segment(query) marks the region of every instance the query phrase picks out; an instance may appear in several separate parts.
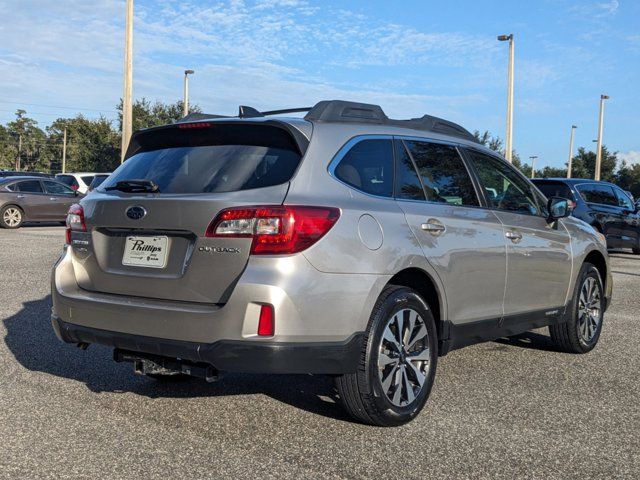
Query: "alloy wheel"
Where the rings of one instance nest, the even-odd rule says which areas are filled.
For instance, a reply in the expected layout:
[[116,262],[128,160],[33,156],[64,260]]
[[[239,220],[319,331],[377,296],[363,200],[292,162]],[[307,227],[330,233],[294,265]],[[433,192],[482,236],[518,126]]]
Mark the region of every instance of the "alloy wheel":
[[10,207],[5,210],[3,216],[3,220],[5,224],[10,227],[16,227],[21,223],[22,219],[22,214],[20,210],[14,207]]
[[602,317],[602,303],[600,291],[596,279],[592,276],[586,278],[582,286],[579,298],[578,309],[578,323],[577,321],[578,334],[583,341],[587,343],[591,342],[598,330]]
[[378,348],[378,364],[379,378],[384,393],[389,401],[395,406],[404,407],[412,403],[420,393],[428,376],[430,367],[430,355],[428,331],[424,320],[417,311],[410,308],[406,308],[397,312],[388,320]]

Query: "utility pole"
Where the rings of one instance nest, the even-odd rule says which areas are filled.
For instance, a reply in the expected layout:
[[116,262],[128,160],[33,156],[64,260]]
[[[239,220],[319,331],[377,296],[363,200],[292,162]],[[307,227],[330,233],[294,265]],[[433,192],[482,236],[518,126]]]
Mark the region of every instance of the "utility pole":
[[188,76],[195,73],[194,70],[189,69],[184,71],[184,86],[183,109],[183,117],[186,117],[189,113],[189,80]]
[[514,84],[514,37],[513,33],[508,35],[501,35],[496,38],[500,41],[509,41],[509,52],[508,75],[508,84],[507,107],[506,125],[505,146],[505,158],[512,164],[512,158],[513,144],[512,140],[513,132],[513,106]]
[[122,112],[122,135],[121,158],[121,163],[123,162],[129,143],[132,133],[132,118],[133,72],[133,0],[126,0],[125,38],[124,67],[124,82]]
[[19,172],[21,168],[21,160],[22,140],[22,134],[19,134],[18,150],[18,154],[16,164],[16,171],[18,171]]
[[609,96],[603,94],[600,98],[599,122],[598,129],[596,160],[594,180],[599,181],[601,176],[602,145],[603,128],[604,110],[604,106],[605,100],[609,99]]
[[532,179],[535,178],[535,160],[539,157],[535,155],[534,156],[530,156],[529,159],[531,159],[532,163],[531,170],[531,177]]
[[62,162],[62,173],[66,173],[66,156],[67,136],[67,129],[65,126],[63,136]]
[[569,159],[568,158],[567,178],[571,178],[572,172],[572,161],[573,153],[574,137],[575,129],[577,129],[577,125],[572,125],[571,128],[570,138]]

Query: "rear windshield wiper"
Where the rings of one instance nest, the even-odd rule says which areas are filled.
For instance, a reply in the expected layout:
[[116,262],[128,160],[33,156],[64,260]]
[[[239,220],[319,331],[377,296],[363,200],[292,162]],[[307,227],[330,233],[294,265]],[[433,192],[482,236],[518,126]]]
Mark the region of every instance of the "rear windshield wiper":
[[106,187],[104,191],[112,191],[116,190],[129,193],[159,193],[160,190],[157,184],[150,180],[122,180],[124,181],[119,181],[113,186]]

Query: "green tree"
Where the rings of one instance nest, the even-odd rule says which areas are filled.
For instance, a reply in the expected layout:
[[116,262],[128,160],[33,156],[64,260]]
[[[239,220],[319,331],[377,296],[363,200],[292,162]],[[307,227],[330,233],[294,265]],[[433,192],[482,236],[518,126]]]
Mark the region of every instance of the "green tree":
[[[166,104],[159,101],[152,103],[145,98],[143,98],[134,102],[132,109],[133,115],[132,124],[134,132],[141,129],[173,123],[183,117],[183,101],[178,101],[171,104]],[[119,115],[118,124],[120,132],[122,129],[122,99],[118,107]],[[190,113],[201,113],[201,109],[196,105],[190,105]]]
[[[596,152],[588,151],[583,147],[579,147],[577,155],[573,156],[572,165],[572,178],[594,178],[596,158]],[[607,148],[603,144],[602,149],[601,172],[601,180],[613,182],[616,178],[617,154],[609,152]]]
[[640,164],[636,164],[630,165],[623,161],[621,166],[616,175],[616,181],[615,183],[625,190],[630,191],[636,199],[640,198]]
[[17,152],[17,144],[16,140],[7,127],[0,125],[0,169],[5,169],[7,170],[15,168]]
[[7,124],[7,130],[14,141],[15,159],[18,160],[18,148],[19,150],[19,162],[14,162],[14,168],[24,171],[29,171],[38,170],[48,167],[42,162],[43,158],[41,154],[42,150],[46,148],[47,138],[45,132],[38,127],[35,120],[27,116],[25,110],[19,109],[16,112],[16,119]]
[[66,126],[67,131],[67,150],[66,171],[110,172],[119,165],[120,157],[120,135],[112,128],[112,122],[103,117],[96,119],[88,119],[81,114],[73,118],[60,118],[56,120],[46,129],[50,140],[49,145],[51,156],[56,159],[51,163],[52,171],[61,172],[63,133]]

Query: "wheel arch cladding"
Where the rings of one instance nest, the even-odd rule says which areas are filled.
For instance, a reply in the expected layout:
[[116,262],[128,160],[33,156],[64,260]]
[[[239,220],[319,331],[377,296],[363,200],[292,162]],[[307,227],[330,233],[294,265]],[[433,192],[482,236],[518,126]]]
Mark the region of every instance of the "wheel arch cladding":
[[397,273],[389,280],[388,284],[408,287],[418,292],[422,298],[426,301],[432,311],[435,321],[437,330],[438,338],[442,338],[443,320],[441,309],[442,303],[440,293],[435,283],[429,274],[422,270],[417,268],[407,268]]
[[605,259],[601,252],[593,250],[587,254],[584,260],[586,262],[593,264],[598,271],[600,275],[603,286],[603,289],[606,293],[607,271],[607,264]]

